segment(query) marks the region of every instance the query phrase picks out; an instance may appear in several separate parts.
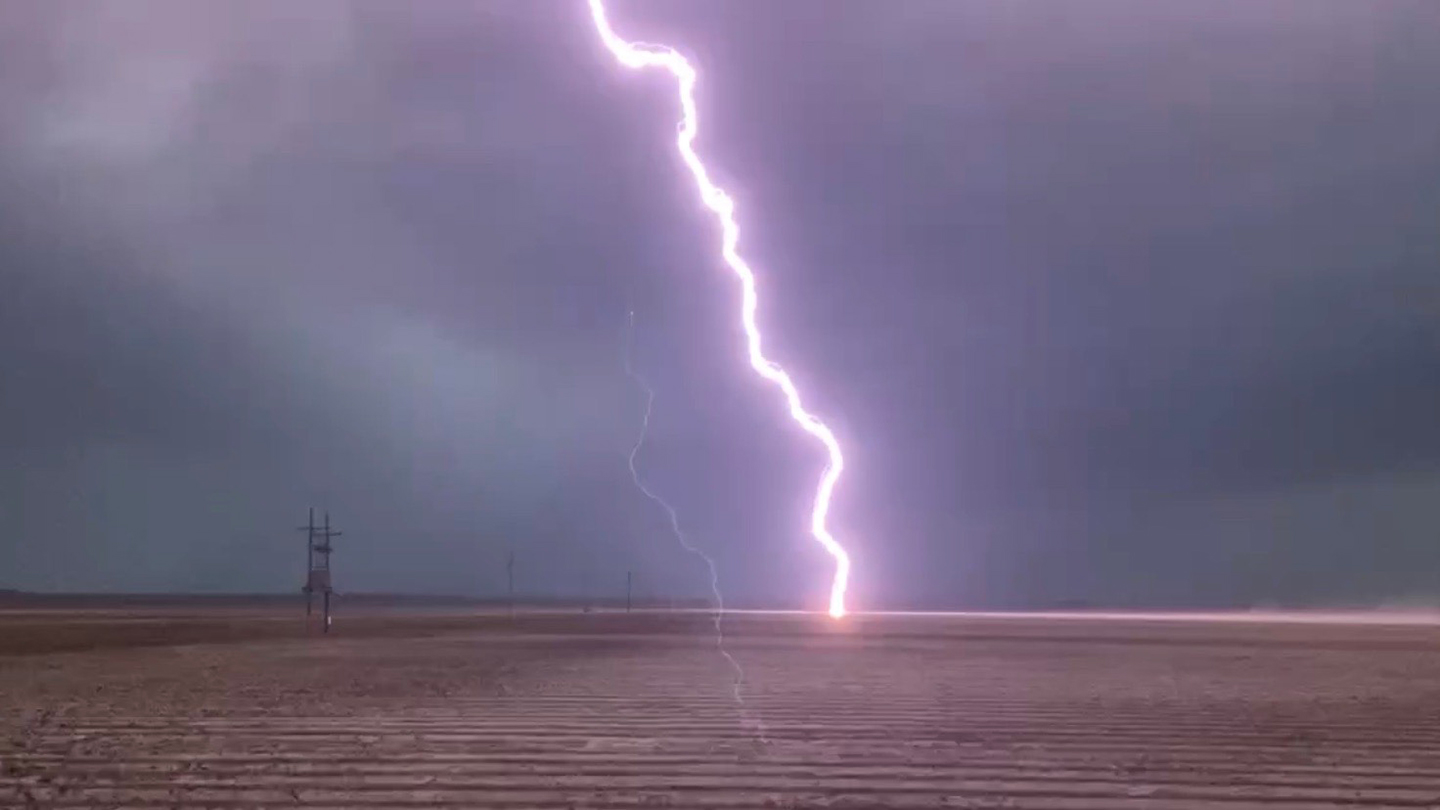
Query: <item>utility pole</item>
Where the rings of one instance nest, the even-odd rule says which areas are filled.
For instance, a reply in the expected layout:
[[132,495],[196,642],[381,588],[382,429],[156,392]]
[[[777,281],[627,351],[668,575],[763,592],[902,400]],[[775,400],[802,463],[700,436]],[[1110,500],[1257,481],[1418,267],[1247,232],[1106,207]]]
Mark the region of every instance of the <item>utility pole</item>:
[[314,508],[310,506],[308,516],[307,525],[299,527],[299,531],[306,531],[306,547],[307,551],[306,582],[302,589],[306,598],[306,612],[307,622],[312,613],[312,605],[313,583],[311,573],[314,568],[314,544],[316,528],[314,516]]
[[323,532],[317,533],[322,540],[315,550],[320,556],[323,569],[323,632],[328,634],[331,624],[331,605],[332,585],[330,563],[330,555],[333,550],[330,540],[341,535],[340,531],[332,531],[328,509],[325,513]]
[[514,568],[515,556],[513,550],[509,550],[507,561],[507,576],[508,610],[510,616],[513,620],[515,613],[514,580]]
[[340,531],[332,530],[328,510],[325,512],[323,527],[316,527],[313,506],[309,511],[309,518],[303,530],[307,532],[307,579],[303,589],[306,594],[307,621],[312,612],[312,596],[317,591],[322,594],[323,632],[328,634],[331,624],[331,597],[333,592],[330,563],[330,556],[333,550],[332,539],[342,535]]

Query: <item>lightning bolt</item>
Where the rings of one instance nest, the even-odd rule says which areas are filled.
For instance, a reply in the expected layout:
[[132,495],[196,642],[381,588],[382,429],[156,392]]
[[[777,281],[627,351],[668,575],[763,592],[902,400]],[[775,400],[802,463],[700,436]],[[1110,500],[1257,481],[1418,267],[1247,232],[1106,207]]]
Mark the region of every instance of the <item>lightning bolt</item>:
[[632,361],[634,326],[634,311],[628,312],[624,359],[624,372],[645,392],[646,400],[640,432],[628,458],[628,466],[635,486],[649,499],[661,507],[668,516],[673,535],[685,550],[701,558],[707,566],[714,605],[713,620],[716,636],[716,647],[733,671],[732,693],[740,711],[742,723],[751,722],[756,728],[762,742],[766,741],[764,723],[757,718],[750,719],[743,696],[744,672],[739,663],[724,646],[723,620],[724,602],[719,586],[717,566],[712,558],[690,542],[681,527],[676,509],[645,484],[637,469],[636,459],[647,439],[656,394],[646,379],[634,369]]
[[738,251],[740,231],[734,217],[734,203],[727,193],[713,182],[706,167],[693,148],[698,131],[698,117],[694,91],[698,72],[682,54],[667,46],[628,42],[617,35],[609,22],[602,0],[588,0],[591,16],[601,41],[619,63],[630,69],[659,68],[671,74],[676,80],[682,115],[677,134],[677,149],[695,181],[702,203],[714,213],[722,228],[721,257],[739,280],[742,290],[741,321],[746,337],[749,364],[757,374],[783,391],[791,418],[800,428],[824,445],[829,459],[817,487],[810,519],[810,533],[834,559],[835,565],[829,599],[829,614],[836,619],[844,616],[850,565],[849,555],[828,529],[827,522],[833,492],[845,465],[840,445],[829,427],[804,408],[798,388],[785,370],[762,353],[762,338],[755,318],[758,305],[755,273]]

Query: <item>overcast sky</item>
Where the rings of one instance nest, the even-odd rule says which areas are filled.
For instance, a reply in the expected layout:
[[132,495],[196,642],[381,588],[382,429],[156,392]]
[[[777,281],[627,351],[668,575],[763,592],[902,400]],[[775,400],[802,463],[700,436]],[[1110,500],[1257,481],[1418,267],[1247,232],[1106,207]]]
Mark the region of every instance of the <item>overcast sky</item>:
[[[0,587],[55,590],[295,591],[301,583],[305,508],[329,508],[342,531],[334,566],[340,590],[497,594],[511,548],[523,591],[619,593],[630,568],[642,593],[703,594],[707,578],[627,477],[645,397],[623,373],[626,311],[635,308],[635,363],[657,392],[651,434],[638,466],[719,565],[722,588],[737,602],[823,606],[830,561],[805,535],[807,499],[824,458],[743,364],[734,283],[716,259],[717,238],[674,154],[674,88],[663,76],[619,70],[595,40],[582,0],[342,2],[331,0],[9,0],[0,14]],[[701,150],[738,202],[772,356],[786,364],[849,451],[833,524],[856,558],[854,606],[1369,604],[1440,599],[1440,10],[1435,0],[1015,3],[938,0],[611,1],[621,35],[674,44],[700,65]]]

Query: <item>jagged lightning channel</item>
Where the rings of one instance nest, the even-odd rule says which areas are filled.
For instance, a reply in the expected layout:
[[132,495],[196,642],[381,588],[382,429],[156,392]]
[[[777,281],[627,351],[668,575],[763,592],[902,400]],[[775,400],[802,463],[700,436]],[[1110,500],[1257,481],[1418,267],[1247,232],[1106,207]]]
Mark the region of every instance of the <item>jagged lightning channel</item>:
[[758,299],[754,272],[738,251],[739,228],[734,218],[734,201],[710,179],[709,172],[693,148],[698,131],[698,118],[694,90],[697,79],[696,70],[680,53],[667,46],[629,42],[619,37],[611,26],[602,0],[588,0],[589,9],[601,41],[620,64],[632,69],[661,68],[676,78],[682,114],[676,141],[680,156],[695,180],[703,204],[715,214],[722,228],[722,258],[739,280],[742,288],[741,323],[746,334],[749,363],[758,375],[780,388],[786,399],[790,416],[803,430],[824,445],[829,459],[817,487],[810,520],[811,534],[836,561],[829,599],[829,614],[838,619],[846,614],[845,599],[850,570],[850,556],[828,529],[828,516],[833,492],[845,465],[840,445],[829,427],[804,408],[798,389],[786,371],[764,355],[756,315]]
[[712,613],[716,637],[716,648],[728,663],[734,674],[732,689],[734,699],[740,708],[742,722],[753,722],[763,739],[765,731],[763,722],[756,718],[750,721],[743,697],[744,672],[739,663],[724,646],[723,620],[724,602],[719,585],[718,570],[713,558],[692,544],[680,525],[677,511],[670,503],[649,488],[638,472],[636,460],[647,439],[656,393],[642,374],[635,370],[632,361],[634,333],[634,311],[627,312],[627,328],[623,363],[625,373],[644,393],[646,398],[640,431],[628,457],[628,467],[635,485],[647,498],[661,507],[668,516],[673,535],[685,550],[701,558],[707,566],[714,606]]

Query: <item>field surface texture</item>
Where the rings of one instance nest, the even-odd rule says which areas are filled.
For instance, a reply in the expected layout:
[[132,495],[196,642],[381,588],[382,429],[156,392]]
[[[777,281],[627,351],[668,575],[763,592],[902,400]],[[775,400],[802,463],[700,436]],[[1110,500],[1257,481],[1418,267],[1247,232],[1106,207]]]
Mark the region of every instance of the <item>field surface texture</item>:
[[704,613],[441,613],[434,611],[341,613],[330,636],[308,635],[294,608],[200,608],[0,610],[0,807],[845,807],[954,807],[1082,809],[1440,807],[1440,629],[1425,623],[1150,617],[855,616],[842,622],[802,615],[736,614],[725,617],[725,648],[745,671],[737,704],[734,674]]

